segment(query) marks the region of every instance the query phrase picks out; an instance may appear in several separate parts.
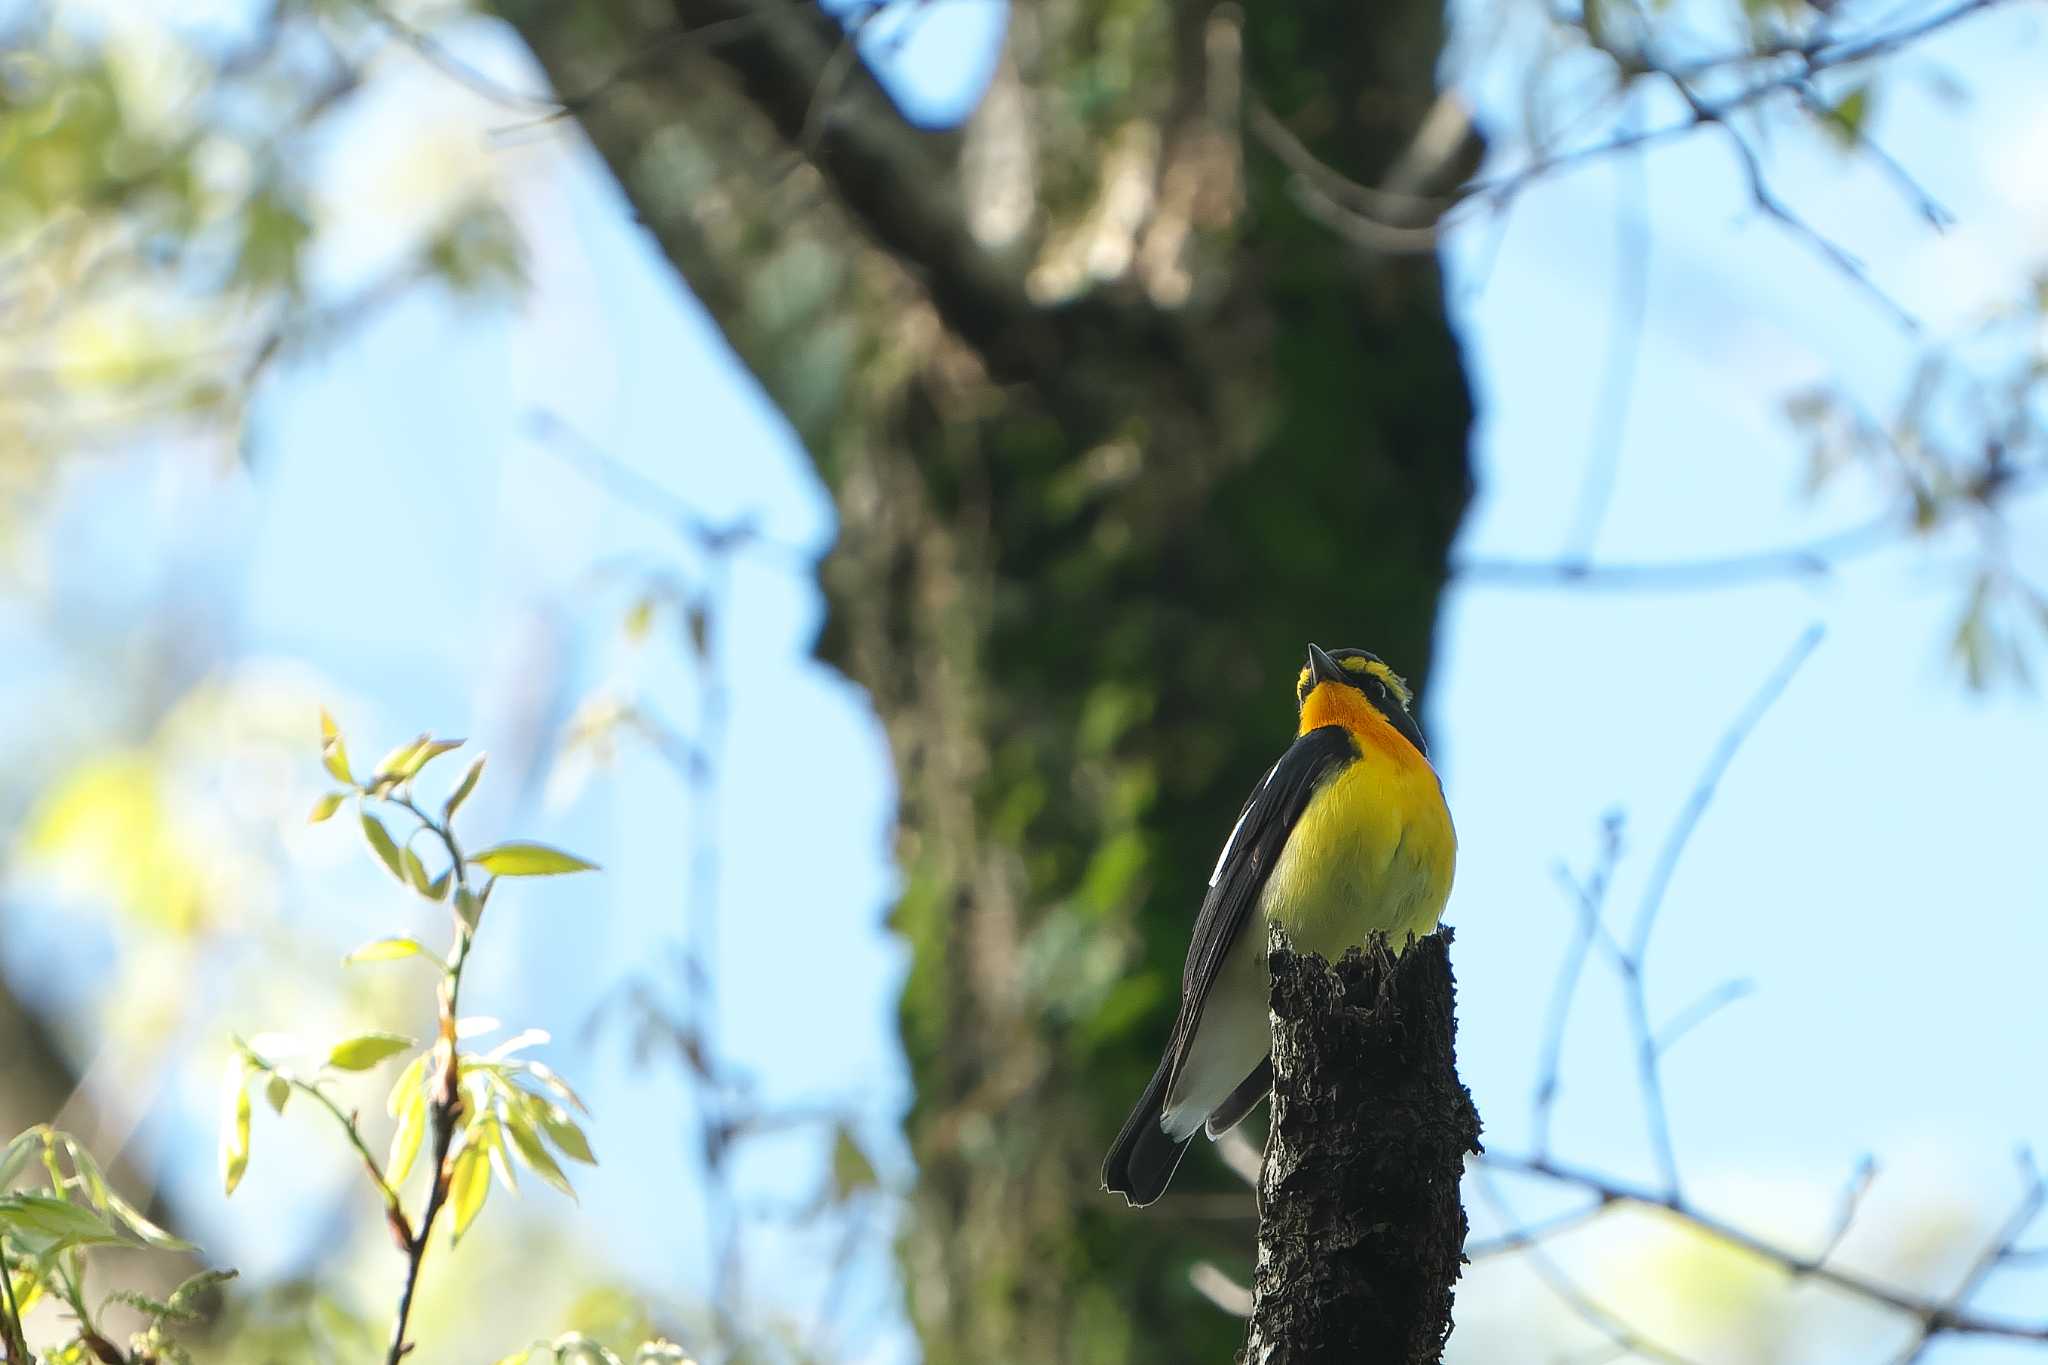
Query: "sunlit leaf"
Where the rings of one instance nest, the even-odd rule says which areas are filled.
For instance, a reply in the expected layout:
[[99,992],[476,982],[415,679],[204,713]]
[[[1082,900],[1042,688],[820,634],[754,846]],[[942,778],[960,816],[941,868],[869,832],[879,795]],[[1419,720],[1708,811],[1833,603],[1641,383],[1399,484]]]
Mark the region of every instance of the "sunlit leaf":
[[405,881],[419,894],[432,898],[430,890],[432,883],[419,856],[408,846],[400,850]]
[[402,1184],[410,1172],[420,1151],[427,1123],[427,1107],[424,1095],[416,1086],[399,1115],[399,1122],[393,1134],[387,1160],[386,1181],[394,1187]]
[[278,1115],[284,1114],[291,1092],[291,1085],[283,1075],[272,1073],[267,1079],[265,1089],[266,1100]]
[[[198,1250],[193,1244],[172,1234],[152,1221],[116,1192],[109,1190],[109,1205],[111,1212],[144,1244],[153,1248],[188,1252]],[[170,1301],[174,1306],[181,1301],[175,1292]],[[222,1273],[229,1277],[233,1277],[234,1271],[227,1271]]]
[[453,1222],[452,1240],[459,1240],[481,1210],[488,1195],[490,1175],[486,1154],[473,1140],[464,1145],[455,1158],[451,1172],[448,1200]]
[[456,891],[454,906],[457,916],[465,926],[474,931],[480,918],[482,903],[475,894],[465,887]]
[[548,1137],[563,1154],[581,1163],[595,1166],[597,1161],[580,1126],[559,1106],[549,1105],[542,1101],[535,1112],[541,1127]]
[[225,1194],[231,1196],[240,1182],[246,1170],[250,1154],[251,1103],[245,1078],[234,1085],[229,1117],[221,1143],[221,1159]]
[[168,1297],[167,1302],[175,1311],[186,1310],[195,1300],[208,1291],[237,1278],[239,1271],[229,1268],[214,1268],[200,1271],[179,1284]]
[[431,736],[424,733],[414,739],[398,746],[387,752],[373,770],[373,780],[402,779],[410,773],[408,766],[422,749],[431,742]]
[[421,1093],[426,1067],[432,1054],[431,1049],[416,1056],[400,1073],[387,1097],[387,1113],[395,1118]]
[[566,1175],[542,1143],[525,1115],[516,1113],[503,1125],[518,1151],[527,1165],[549,1184],[564,1194],[574,1198],[574,1191]]
[[348,794],[341,792],[330,792],[321,796],[316,802],[309,815],[309,823],[320,823],[331,817],[339,808]]
[[486,1061],[500,1061],[530,1047],[541,1045],[550,1041],[550,1035],[545,1029],[529,1028],[497,1044],[486,1056]]
[[597,865],[573,855],[541,844],[528,842],[508,842],[493,847],[471,856],[470,862],[483,868],[494,876],[528,876],[557,875],[597,869]]
[[0,1191],[4,1189],[14,1181],[40,1148],[42,1139],[39,1129],[31,1128],[15,1136],[0,1153]]
[[587,1106],[563,1079],[544,1063],[536,1060],[527,1060],[515,1064],[532,1076],[580,1112],[588,1116],[590,1112]]
[[348,1039],[336,1044],[327,1058],[326,1065],[342,1070],[353,1071],[367,1070],[398,1053],[416,1046],[416,1040],[400,1035],[384,1032],[371,1032]]
[[485,1147],[492,1167],[507,1192],[517,1192],[517,1177],[511,1161],[502,1121],[493,1113],[480,1122],[473,1131],[473,1140]]
[[479,753],[472,761],[445,804],[443,813],[444,823],[452,818],[476,787],[486,762],[487,755]]
[[17,1236],[26,1235],[60,1246],[75,1246],[119,1243],[122,1239],[112,1226],[93,1210],[54,1196],[20,1193],[0,1197],[0,1226],[8,1226]]
[[452,879],[454,869],[451,865],[429,883],[425,889],[425,894],[428,898],[437,902],[445,901]]
[[330,775],[340,781],[354,785],[354,781],[343,742],[338,736],[327,741],[323,747],[322,756],[323,764]]
[[363,829],[367,840],[374,853],[392,875],[402,883],[407,881],[398,846],[380,820],[374,815],[366,811],[361,816]]
[[109,1207],[110,1191],[105,1176],[97,1161],[85,1147],[74,1138],[66,1135],[60,1140],[94,1208],[104,1211]]

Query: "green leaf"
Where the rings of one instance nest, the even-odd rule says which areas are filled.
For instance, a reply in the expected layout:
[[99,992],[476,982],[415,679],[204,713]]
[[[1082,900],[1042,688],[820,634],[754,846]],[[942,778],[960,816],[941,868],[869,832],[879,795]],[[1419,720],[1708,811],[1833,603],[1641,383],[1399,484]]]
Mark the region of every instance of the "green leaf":
[[329,711],[322,706],[319,710],[319,717],[321,737],[323,744],[332,743],[340,738],[338,728]]
[[32,1159],[41,1145],[41,1133],[34,1127],[15,1136],[0,1153],[0,1191],[11,1184]]
[[207,1291],[237,1278],[239,1271],[229,1268],[201,1270],[179,1284],[168,1297],[167,1302],[174,1312],[181,1314],[188,1311],[194,1300]]
[[544,1180],[562,1193],[574,1199],[574,1191],[566,1175],[541,1142],[525,1115],[514,1115],[504,1125],[522,1159]]
[[423,733],[413,740],[392,749],[380,760],[373,771],[373,781],[399,780],[408,774],[407,766],[424,746],[431,742],[431,736]]
[[456,891],[455,902],[455,910],[458,917],[467,928],[474,932],[480,918],[482,903],[476,895],[466,888],[461,888]]
[[479,753],[473,760],[444,805],[444,824],[452,818],[477,785],[485,765],[487,755]]
[[525,1071],[580,1112],[588,1116],[590,1112],[587,1106],[560,1076],[544,1063],[536,1060],[523,1060],[510,1064]]
[[416,1085],[399,1116],[399,1122],[393,1134],[387,1161],[386,1180],[394,1188],[403,1183],[412,1168],[419,1153],[427,1124],[427,1108],[424,1095]]
[[326,1065],[345,1071],[361,1071],[370,1069],[385,1060],[416,1045],[416,1040],[405,1036],[386,1032],[371,1032],[348,1039],[336,1044],[327,1058]]
[[225,1194],[231,1196],[241,1181],[249,1162],[251,1105],[245,1078],[234,1086],[229,1119],[221,1143],[221,1159]]
[[[157,1249],[181,1251],[197,1251],[196,1246],[170,1233],[149,1219],[116,1192],[109,1190],[109,1209],[143,1244]],[[180,1301],[175,1292],[170,1301],[175,1307]],[[228,1270],[227,1275],[231,1277],[234,1272]]]
[[451,865],[429,883],[424,893],[428,898],[437,902],[445,901],[452,882],[453,866]]
[[275,1113],[281,1116],[285,1112],[286,1106],[291,1094],[291,1086],[284,1076],[273,1072],[267,1079],[265,1090],[265,1097]]
[[367,943],[347,955],[341,962],[346,965],[392,961],[415,957],[423,957],[445,972],[446,965],[438,955],[427,949],[415,939],[408,937],[388,937]]
[[349,765],[344,744],[338,736],[325,742],[322,752],[323,764],[330,775],[340,781],[354,785],[354,781]]
[[394,783],[412,780],[432,759],[463,746],[464,740],[434,740],[430,734],[422,734],[414,740],[391,750],[378,764],[375,775],[378,781]]
[[65,1134],[61,1140],[89,1199],[95,1208],[103,1212],[109,1207],[110,1190],[98,1162],[84,1146],[71,1136]]
[[511,1161],[502,1121],[493,1113],[481,1121],[476,1127],[474,1141],[485,1147],[491,1165],[507,1192],[517,1192],[517,1177]]
[[487,1198],[490,1182],[490,1170],[485,1152],[473,1140],[466,1143],[456,1156],[451,1173],[448,1199],[453,1219],[452,1241],[458,1241],[479,1213]]
[[420,1053],[402,1070],[387,1097],[387,1113],[395,1118],[421,1094],[426,1066],[432,1054],[431,1050]]
[[401,849],[401,858],[405,881],[419,894],[432,898],[430,890],[432,879],[428,876],[421,858],[408,846]]
[[1867,83],[1853,88],[1839,101],[1827,110],[1822,126],[1845,147],[1852,148],[1860,144],[1869,115],[1870,99],[1870,88]]
[[541,844],[528,842],[508,842],[493,847],[471,856],[469,861],[495,876],[528,876],[557,875],[597,869],[597,865],[573,855]]
[[402,883],[407,880],[398,847],[381,821],[374,815],[366,811],[361,816],[363,829],[367,840],[374,853],[392,875]]
[[25,1234],[54,1244],[49,1250],[64,1246],[100,1245],[118,1243],[123,1240],[113,1227],[93,1210],[53,1196],[24,1193],[0,1197],[0,1223],[11,1227],[18,1235]]
[[318,799],[309,815],[309,823],[320,823],[331,817],[339,808],[348,794],[343,792],[330,792],[323,795]]
[[580,1126],[561,1108],[532,1096],[534,1115],[541,1128],[558,1149],[570,1158],[581,1163],[594,1166],[598,1163]]

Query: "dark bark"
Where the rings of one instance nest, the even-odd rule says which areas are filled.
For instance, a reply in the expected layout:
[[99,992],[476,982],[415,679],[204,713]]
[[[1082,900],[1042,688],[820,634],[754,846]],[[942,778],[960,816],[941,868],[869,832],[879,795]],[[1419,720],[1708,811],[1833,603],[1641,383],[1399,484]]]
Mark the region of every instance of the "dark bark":
[[1297,955],[1276,942],[1271,953],[1274,1048],[1273,1118],[1261,1179],[1262,1214],[1247,1365],[1434,1365],[1448,1336],[1467,1223],[1459,1193],[1464,1157],[1479,1150],[1479,1118],[1455,1068],[1454,986],[1445,927],[1395,958],[1380,935],[1333,966],[1316,955]]

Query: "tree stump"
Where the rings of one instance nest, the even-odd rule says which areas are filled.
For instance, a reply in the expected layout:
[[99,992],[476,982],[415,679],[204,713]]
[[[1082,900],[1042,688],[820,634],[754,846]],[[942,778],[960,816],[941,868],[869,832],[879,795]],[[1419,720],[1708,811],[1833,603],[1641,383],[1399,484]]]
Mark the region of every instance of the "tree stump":
[[1445,927],[1393,955],[1382,934],[1336,963],[1290,950],[1276,930],[1270,946],[1274,1038],[1272,1122],[1260,1179],[1262,1214],[1246,1365],[1436,1365],[1450,1330],[1454,1285],[1461,1272],[1467,1222],[1459,1194],[1464,1157],[1479,1150],[1479,1118],[1455,1068],[1454,984],[1448,954],[1451,931]]

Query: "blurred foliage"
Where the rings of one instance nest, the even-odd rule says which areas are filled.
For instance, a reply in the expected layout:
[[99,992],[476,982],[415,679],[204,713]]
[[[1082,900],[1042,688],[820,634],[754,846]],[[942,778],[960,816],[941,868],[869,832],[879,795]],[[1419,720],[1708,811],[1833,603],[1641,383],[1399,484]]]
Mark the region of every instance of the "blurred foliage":
[[[196,1249],[157,1226],[113,1189],[95,1158],[71,1135],[39,1124],[15,1136],[0,1153],[0,1344],[9,1360],[52,1365],[191,1363],[192,1357],[171,1332],[198,1322],[211,1294],[234,1274],[230,1271],[201,1271],[159,1298],[119,1289],[102,1297],[87,1287],[93,1251],[122,1247],[188,1252]],[[69,1318],[63,1334],[37,1356],[30,1354],[24,1320],[45,1299]],[[118,1302],[142,1319],[125,1348],[111,1340],[102,1324],[108,1305]],[[46,1181],[43,1191],[14,1189],[17,1181],[33,1171]]]
[[[385,72],[395,39],[368,5],[292,2],[251,7],[243,24],[218,27],[180,21],[174,7],[56,3],[10,6],[0,38],[0,269],[7,325],[0,333],[0,555],[12,560],[64,461],[168,439],[244,459],[247,418],[266,371],[284,357],[362,320],[421,281],[438,281],[459,294],[493,297],[522,281],[522,245],[487,178],[455,176],[403,206],[315,203],[320,143]],[[354,213],[394,211],[399,244],[367,270],[336,257],[329,241]]]
[[1792,396],[1786,413],[1808,445],[1807,488],[1816,493],[1850,470],[1864,476],[1896,510],[1891,519],[1900,532],[1957,555],[1965,585],[1950,648],[1970,687],[1981,689],[2007,679],[2031,685],[2034,660],[2048,641],[2048,591],[2026,575],[2005,524],[2004,506],[2018,494],[2037,491],[2048,476],[2048,273],[2029,281],[2018,300],[1990,312],[1965,333],[1926,348],[1893,414],[1877,416],[1840,386],[1816,387]]
[[[1468,398],[1433,259],[1367,259],[1301,214],[1280,170],[1237,145],[1237,99],[1249,89],[1330,164],[1373,184],[1399,164],[1432,99],[1443,13],[1426,0],[1211,13],[1069,0],[1020,10],[988,103],[966,129],[915,138],[930,158],[892,185],[907,213],[935,186],[968,205],[916,253],[820,146],[885,105],[827,118],[763,107],[744,79],[770,43],[676,44],[674,27],[720,20],[710,7],[506,2],[495,7],[528,37],[650,228],[807,445],[841,512],[823,653],[870,690],[900,766],[904,890],[893,921],[912,949],[901,1024],[918,1091],[906,1124],[921,1176],[900,1230],[907,1286],[930,1361],[1222,1359],[1240,1333],[1185,1283],[1197,1258],[1244,1264],[1250,1201],[1222,1171],[1190,1164],[1181,1199],[1136,1222],[1096,1197],[1096,1160],[1154,1058],[1216,836],[1287,733],[1286,683],[1305,640],[1373,646],[1418,681],[1427,675],[1446,556],[1468,497]],[[0,555],[17,562],[69,461],[152,442],[248,459],[247,420],[271,367],[357,324],[423,282],[489,301],[523,283],[520,233],[471,126],[452,139],[408,127],[401,149],[366,155],[345,122],[395,70],[472,81],[433,37],[470,19],[466,6],[282,0],[229,29],[182,28],[154,6],[25,5],[9,12],[0,80]],[[292,1056],[257,1038],[233,1060],[223,1172],[241,1178],[266,1105],[332,1108],[391,1214],[443,1107],[452,1232],[521,1166],[553,1186],[587,1151],[569,1093],[510,1044],[463,1052],[452,1029],[407,1061],[388,1097],[397,1139],[379,1158],[332,1093],[339,1073],[398,1061],[413,1041],[348,1025],[340,1043]],[[173,941],[271,909],[256,839],[205,820],[204,725],[163,725],[63,759],[26,826],[21,864]],[[1937,359],[1900,419],[1873,424],[1832,393],[1800,400],[1817,482],[1858,467],[1912,500],[1918,531],[1996,520],[2000,498],[2040,456],[2039,334],[2021,370],[1993,380]],[[1830,22],[1828,10],[1780,2],[1681,6],[1602,0],[1550,13],[1524,134],[1541,157],[1584,112],[1659,83],[1667,54],[1732,44],[1698,79],[1700,99],[1775,109],[1745,95]],[[331,770],[373,855],[404,887],[454,915],[455,954],[388,937],[352,957],[453,974],[490,891],[465,899],[446,810],[386,824],[374,804],[408,792],[432,745],[401,746],[360,783],[334,735]],[[223,1319],[252,1359],[360,1359],[379,1342],[346,1295],[300,1283],[267,1290]],[[1977,569],[1955,646],[1973,680],[2019,671],[2043,603],[2001,560]],[[1799,114],[1850,150],[1866,148],[1885,104],[1882,82],[1860,70],[1777,87]],[[601,756],[624,731],[663,749],[677,738],[645,698],[603,694],[577,715],[576,740]],[[705,599],[655,582],[627,614],[632,635],[669,623],[686,649],[708,659]],[[524,1359],[624,1359],[655,1325],[571,1318],[575,1332],[532,1347]],[[828,1203],[865,1201],[885,1184],[853,1129],[830,1120]],[[651,1008],[639,1039],[724,1084],[694,1020]],[[1667,1275],[1739,1307],[1740,1275],[1672,1252]],[[553,851],[515,844],[477,855],[484,874],[573,870]],[[1591,71],[1590,100],[1552,100],[1549,76]],[[350,256],[349,227],[388,227],[386,248]],[[812,23],[799,36],[836,54],[837,30]],[[345,175],[320,160],[332,141],[350,146]],[[2040,326],[2040,299],[1997,325]]]

